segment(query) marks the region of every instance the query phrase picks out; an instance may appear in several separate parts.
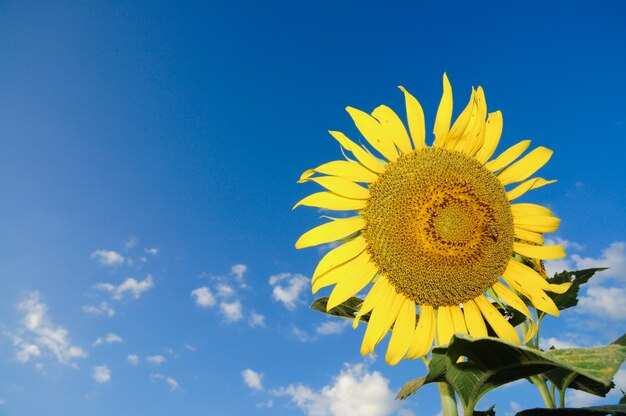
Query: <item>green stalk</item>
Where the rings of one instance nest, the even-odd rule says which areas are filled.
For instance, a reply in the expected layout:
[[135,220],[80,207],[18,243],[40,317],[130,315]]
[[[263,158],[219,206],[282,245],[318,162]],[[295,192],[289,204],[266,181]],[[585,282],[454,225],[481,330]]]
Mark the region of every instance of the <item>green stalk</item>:
[[540,376],[531,376],[530,379],[533,384],[537,387],[547,408],[555,408],[555,404],[553,399],[548,388],[545,380]]
[[438,386],[441,398],[443,415],[446,416],[458,416],[457,404],[455,394],[453,390],[449,384],[445,382],[438,382],[437,385]]

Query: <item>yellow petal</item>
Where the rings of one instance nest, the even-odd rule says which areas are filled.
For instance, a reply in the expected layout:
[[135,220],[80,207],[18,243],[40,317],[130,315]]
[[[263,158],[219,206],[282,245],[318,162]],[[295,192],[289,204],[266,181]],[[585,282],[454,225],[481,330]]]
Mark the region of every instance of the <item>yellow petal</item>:
[[408,299],[404,298],[401,305],[399,314],[393,328],[386,356],[386,362],[390,365],[395,365],[404,357],[411,343],[411,338],[415,329],[415,319],[416,312],[415,303]]
[[353,153],[354,157],[366,168],[376,173],[380,173],[384,172],[385,168],[384,164],[377,158],[370,153],[366,151],[348,138],[343,133],[336,131],[328,131],[340,144],[343,148]]
[[539,188],[549,184],[555,183],[557,180],[546,180],[542,178],[532,178],[514,188],[510,191],[506,192],[507,198],[511,201],[523,195],[530,190]]
[[395,112],[388,107],[383,105],[382,105],[373,110],[372,115],[379,121],[387,140],[393,142],[404,155],[413,151],[408,134],[402,122]]
[[528,178],[548,162],[554,151],[541,146],[532,150],[532,151],[521,159],[510,166],[498,175],[498,178],[503,186],[516,182],[520,182]]
[[391,161],[396,161],[398,154],[393,142],[387,140],[382,127],[377,120],[368,114],[360,110],[348,106],[346,109],[352,118],[357,128],[363,136],[370,144],[372,146],[386,158]]
[[294,209],[301,205],[321,208],[331,210],[360,210],[366,207],[367,200],[345,198],[339,195],[329,192],[319,192],[310,195],[304,198],[296,204],[293,208]]
[[534,306],[536,308],[554,316],[559,316],[560,312],[552,300],[543,290],[536,286],[528,283],[520,276],[504,272],[503,278],[507,284],[528,298]]
[[329,251],[319,262],[313,274],[312,279],[313,283],[319,277],[336,267],[354,258],[365,250],[367,244],[365,240],[362,236],[359,236]]
[[468,104],[458,117],[452,126],[448,134],[448,137],[446,141],[445,148],[454,149],[455,144],[459,141],[464,134],[472,117],[476,118],[477,112],[477,106],[475,100],[475,91],[472,87],[472,92]]
[[523,243],[519,242],[514,242],[513,249],[516,252],[526,257],[537,259],[546,260],[552,260],[562,258],[566,256],[564,248],[560,245],[556,245],[536,246]]
[[332,176],[323,176],[321,177],[316,177],[308,179],[308,181],[312,181],[317,183],[333,193],[346,198],[355,199],[369,199],[370,195],[369,190],[355,183],[344,178]]
[[514,308],[529,318],[532,317],[527,307],[521,299],[512,291],[500,282],[496,282],[492,287],[500,299],[505,303],[510,306]]
[[433,132],[435,136],[434,147],[444,147],[446,143],[451,121],[453,108],[453,99],[451,86],[446,74],[444,72],[443,81],[443,92],[436,116]]
[[456,305],[450,306],[450,310],[454,327],[454,333],[460,333],[467,334],[468,332],[465,320],[462,311],[460,307]]
[[463,311],[465,316],[465,320],[469,333],[474,337],[484,337],[488,335],[488,333],[483,317],[478,308],[473,300],[469,300],[463,303]]
[[522,343],[528,342],[536,333],[538,329],[529,310],[522,300],[512,291],[500,282],[496,282],[492,287],[499,298],[508,305],[519,311],[528,318],[529,328],[524,335],[524,339]]
[[390,290],[386,294],[377,307],[373,309],[366,330],[361,348],[361,354],[364,355],[369,352],[373,353],[375,347],[383,338],[397,317],[399,310],[401,299],[394,290]]
[[524,229],[530,231],[542,233],[553,232],[557,230],[560,223],[560,219],[552,216],[541,215],[529,216],[514,216],[514,227]]
[[545,291],[549,291],[560,294],[565,293],[573,283],[551,284],[545,279],[538,272],[522,263],[515,260],[510,260],[504,272],[508,277],[515,277],[517,281],[524,285],[533,285]]
[[496,149],[500,139],[503,127],[503,119],[500,111],[498,111],[489,114],[485,128],[484,141],[481,147],[478,151],[475,157],[477,161],[484,164],[492,156]]
[[529,215],[552,215],[552,211],[545,207],[537,204],[527,203],[517,203],[515,204],[511,204],[511,210],[514,215],[518,215],[522,216]]
[[511,342],[520,344],[520,340],[518,335],[514,328],[500,313],[485,297],[481,295],[475,298],[474,301],[484,317],[498,336],[498,337]]
[[323,224],[312,229],[302,235],[298,240],[295,245],[296,248],[304,248],[322,244],[341,239],[361,230],[365,225],[365,220],[359,216],[354,217],[339,219]]
[[333,176],[338,176],[356,182],[372,183],[378,179],[378,175],[358,163],[347,161],[332,161],[316,167],[318,168],[308,170],[303,173],[300,178],[300,182],[309,178],[316,173],[325,174]]
[[388,294],[393,288],[388,282],[386,277],[382,276],[372,285],[371,289],[366,297],[357,314],[353,322],[352,326],[356,329],[360,320],[360,317],[368,313],[374,309]]
[[403,92],[405,96],[405,101],[408,124],[414,147],[416,150],[420,150],[426,146],[425,139],[425,127],[424,114],[422,108],[417,99],[410,94],[404,87],[400,86],[399,87]]
[[435,319],[433,307],[429,305],[421,305],[418,323],[412,338],[411,344],[407,353],[407,358],[418,358],[427,354],[431,347],[432,346],[435,332]]
[[483,89],[479,86],[477,89],[475,97],[476,107],[476,116],[470,122],[466,130],[463,135],[462,140],[463,145],[459,150],[471,157],[483,146],[486,125],[487,107]]
[[451,311],[449,306],[439,306],[437,309],[437,343],[440,345],[448,344],[451,338],[454,333],[454,325],[452,319]]
[[368,261],[367,263],[363,264],[355,260],[359,259],[365,252],[350,263],[353,263],[353,267],[345,272],[347,274],[340,279],[331,293],[327,303],[327,311],[339,305],[351,297],[355,295],[369,283],[370,283],[378,271],[378,267],[373,263]]
[[316,276],[312,281],[312,293],[316,293],[321,288],[335,284],[346,278],[351,278],[354,273],[356,268],[361,268],[370,261],[370,256],[367,251],[363,251],[352,259],[328,271],[320,276]]
[[524,140],[512,146],[506,150],[495,159],[485,164],[485,168],[492,172],[499,170],[507,166],[519,157],[529,146],[531,142],[530,140]]
[[531,242],[537,244],[543,245],[544,242],[542,234],[530,231],[525,230],[520,228],[514,228],[515,238]]

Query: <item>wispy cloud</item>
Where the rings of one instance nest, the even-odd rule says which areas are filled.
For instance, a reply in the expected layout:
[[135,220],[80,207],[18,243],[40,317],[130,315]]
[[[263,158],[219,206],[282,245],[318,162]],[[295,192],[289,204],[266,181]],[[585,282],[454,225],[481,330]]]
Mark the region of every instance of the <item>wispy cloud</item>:
[[144,252],[150,255],[155,256],[159,253],[160,250],[159,249],[155,247],[150,247],[152,248],[144,248]]
[[129,354],[128,356],[127,354],[127,359],[128,363],[134,366],[136,366],[139,362],[139,356],[135,354]]
[[101,302],[98,306],[90,305],[86,305],[82,307],[84,313],[99,316],[105,315],[103,316],[113,317],[116,311],[106,302]]
[[160,365],[167,361],[165,357],[162,355],[153,355],[151,356],[147,356],[146,359],[149,362],[155,365]]
[[97,338],[93,345],[98,346],[103,344],[122,343],[123,339],[118,335],[114,333],[110,332],[103,337],[101,337]]
[[209,288],[205,286],[206,287],[201,287],[196,289],[191,292],[191,296],[195,299],[195,303],[199,306],[205,308],[211,307],[216,304],[216,300]]
[[63,327],[54,324],[48,314],[47,305],[40,300],[40,294],[36,292],[30,292],[26,299],[19,303],[17,308],[23,315],[17,334],[12,335],[13,343],[16,348],[15,358],[24,364],[32,358],[38,358],[49,354],[55,357],[60,364],[72,363],[74,359],[86,357],[87,353],[81,348],[72,344],[69,340],[69,331]]
[[238,282],[243,283],[245,274],[248,270],[248,266],[244,264],[236,264],[231,267],[231,274]]
[[244,383],[250,388],[254,390],[261,391],[263,390],[262,379],[263,375],[251,369],[244,369],[241,373]]
[[250,327],[254,328],[259,327],[264,327],[266,326],[265,321],[266,317],[264,315],[253,312],[252,312],[249,317],[248,324],[249,322]]
[[299,274],[285,273],[280,273],[269,278],[269,283],[273,288],[272,295],[273,299],[280,302],[288,309],[293,311],[299,303],[303,303],[303,299],[301,299],[301,294],[308,286],[309,279],[304,276]]
[[107,266],[118,266],[124,263],[125,259],[122,255],[114,251],[106,250],[95,250],[91,255],[91,258],[95,259],[100,263]]
[[151,381],[161,380],[165,382],[169,385],[170,389],[170,391],[175,391],[180,390],[180,386],[178,382],[173,378],[165,375],[156,373],[151,373],[150,376]]
[[130,277],[120,284],[116,285],[109,283],[99,283],[94,286],[95,289],[101,290],[111,294],[112,299],[117,300],[122,300],[128,293],[132,299],[138,299],[145,292],[149,291],[153,286],[153,280],[152,276],[148,274],[144,280],[139,281],[134,278]]
[[231,302],[224,302],[220,303],[220,310],[226,322],[235,322],[240,320],[243,318],[242,307],[242,303],[238,300]]
[[350,321],[342,319],[343,320],[338,320],[326,321],[316,326],[315,330],[318,335],[330,335],[342,333],[344,329],[350,325]]
[[96,366],[93,368],[92,377],[95,381],[102,384],[107,383],[110,381],[111,377],[111,370],[106,365],[102,365],[100,366]]

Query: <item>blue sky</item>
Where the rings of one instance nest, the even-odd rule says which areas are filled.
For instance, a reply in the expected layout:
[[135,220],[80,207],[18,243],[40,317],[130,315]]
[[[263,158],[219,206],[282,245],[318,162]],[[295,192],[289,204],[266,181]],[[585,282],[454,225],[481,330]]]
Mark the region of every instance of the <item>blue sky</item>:
[[[428,387],[399,407],[392,397],[405,380],[423,375],[421,362],[403,362],[395,367],[357,354],[364,329],[353,330],[306,308],[313,299],[307,281],[322,253],[315,249],[295,251],[297,236],[320,222],[316,210],[290,208],[314,187],[295,183],[302,171],[341,156],[327,130],[336,129],[356,138],[356,131],[344,109],[348,105],[370,111],[382,102],[402,111],[403,98],[396,85],[405,85],[422,103],[430,131],[441,92],[441,75],[446,71],[454,88],[457,115],[474,85],[483,85],[490,111],[502,110],[505,124],[500,150],[526,137],[556,152],[541,174],[560,182],[529,194],[528,200],[550,206],[563,221],[555,237],[567,245],[569,257],[550,268],[610,266],[585,292],[579,309],[545,321],[545,344],[589,346],[610,341],[626,331],[626,310],[620,300],[626,295],[625,196],[626,82],[626,6],[618,2],[528,2],[518,4],[434,2],[239,2],[60,2],[2,1],[0,9],[0,301],[0,415],[65,415],[343,414],[361,403],[363,415],[435,415],[440,410],[436,390]],[[484,409],[495,403],[500,414],[541,403],[539,395],[521,382],[482,399]],[[572,404],[590,403],[589,397],[574,394]],[[621,370],[618,382],[626,390],[626,372]]]

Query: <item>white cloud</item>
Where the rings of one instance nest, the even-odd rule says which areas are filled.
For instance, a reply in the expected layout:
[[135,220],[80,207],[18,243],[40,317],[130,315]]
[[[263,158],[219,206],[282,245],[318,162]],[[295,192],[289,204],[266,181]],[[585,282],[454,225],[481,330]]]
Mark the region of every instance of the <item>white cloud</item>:
[[114,333],[108,332],[104,337],[100,337],[95,341],[93,345],[96,346],[100,345],[104,343],[109,344],[116,343],[120,343],[124,341],[121,337]]
[[244,382],[249,388],[260,391],[263,390],[262,380],[263,376],[262,374],[258,373],[251,369],[246,369],[241,372]]
[[95,259],[100,263],[107,266],[118,266],[124,263],[124,257],[120,254],[114,251],[102,250],[96,250],[91,254],[91,258]]
[[578,269],[585,269],[599,267],[608,267],[609,269],[602,272],[601,277],[606,278],[616,278],[626,281],[626,243],[622,242],[614,242],[605,248],[599,258],[586,257],[582,257],[576,254],[572,255],[572,258]]
[[248,322],[250,326],[254,328],[257,327],[265,327],[265,317],[264,315],[253,312],[252,312],[249,317],[249,318]]
[[107,302],[101,302],[98,306],[88,305],[81,307],[84,313],[98,316],[105,315],[111,317],[115,315],[115,310],[111,308]]
[[299,274],[281,273],[280,274],[271,276],[269,279],[269,283],[273,288],[272,296],[277,301],[281,302],[288,310],[294,310],[298,303],[302,303],[304,301],[300,297],[301,294],[308,286],[309,279],[304,276]]
[[609,288],[601,287],[588,287],[585,296],[580,297],[577,310],[580,312],[586,312],[598,316],[606,318],[606,317],[617,320],[626,320],[626,303],[622,302],[626,295],[626,288],[621,288],[613,287]]
[[127,357],[127,359],[128,363],[134,366],[135,366],[139,363],[139,359],[138,355],[134,354],[129,354]]
[[189,350],[187,351],[195,352],[197,351],[197,347],[189,344],[184,344],[185,349]]
[[152,276],[148,274],[144,280],[140,281],[133,278],[127,278],[124,282],[117,286],[110,283],[99,283],[94,286],[96,289],[111,293],[113,300],[122,300],[127,292],[129,293],[133,299],[138,299],[142,293],[149,291],[153,286],[153,280]]
[[[596,284],[603,279],[608,278],[612,278],[626,281],[626,243],[620,241],[612,243],[602,251],[598,258],[588,257],[583,257],[578,254],[572,254],[564,259],[552,260],[544,262],[549,276],[564,270],[579,270],[593,268],[606,267],[609,269],[602,272],[595,278],[590,281],[590,284]],[[546,240],[546,244],[562,244],[569,250],[580,251],[585,247],[577,243],[557,238],[553,240]]]
[[233,322],[241,320],[243,318],[241,301],[240,303],[239,299],[229,303],[223,302],[220,305],[220,309],[222,314],[227,322]]
[[166,362],[166,358],[164,356],[160,355],[153,355],[151,356],[147,356],[146,359],[149,362],[156,365],[160,365],[165,362]]
[[155,247],[151,248],[146,248],[145,247],[144,252],[150,255],[155,256],[159,253],[159,249]]
[[[583,407],[591,405],[596,402],[604,398],[581,391],[571,389],[567,391],[566,400],[567,407]],[[618,370],[613,379],[615,386],[606,396],[606,399],[611,399],[609,403],[614,403],[622,397],[622,391],[626,391],[626,368]]]
[[12,335],[13,343],[17,350],[15,355],[17,360],[23,363],[29,362],[31,357],[41,357],[46,352],[54,356],[59,363],[71,363],[74,359],[86,357],[87,353],[79,347],[72,345],[68,339],[69,333],[63,326],[54,325],[48,314],[47,305],[40,300],[39,292],[31,292],[25,300],[18,304],[18,309],[23,315],[17,335]]
[[175,391],[180,390],[180,386],[178,382],[173,378],[162,374],[158,374],[152,373],[154,374],[150,374],[150,379],[153,381],[158,380],[162,380],[167,383],[170,387],[170,391]]
[[545,350],[550,349],[553,345],[556,349],[579,348],[582,346],[563,340],[554,337],[547,338],[549,339],[540,338],[540,348]]
[[308,386],[302,384],[292,385],[276,390],[275,394],[279,396],[288,396],[307,416],[340,416],[352,414],[362,416],[380,416],[389,415],[398,410],[401,403],[395,400],[395,393],[389,389],[389,380],[385,379],[378,371],[368,372],[363,364],[351,365],[346,364],[343,370],[333,379],[331,383],[319,390],[315,390]]
[[236,264],[231,267],[231,275],[235,277],[235,279],[239,281],[239,282],[243,282],[244,275],[247,271],[248,269],[247,265],[243,264]]
[[191,292],[191,297],[195,297],[195,301],[197,305],[201,307],[206,308],[214,306],[216,302],[215,298],[208,287],[200,287]]
[[350,321],[344,319],[338,320],[326,321],[316,326],[316,333],[319,335],[327,335],[338,334],[342,332],[346,327],[350,325]]
[[105,365],[101,365],[103,366],[95,366],[93,369],[92,377],[96,382],[101,383],[107,383],[110,381],[111,377],[111,370]]
[[219,283],[216,287],[217,292],[219,296],[224,297],[228,297],[233,296],[235,292],[233,288],[227,284],[223,283]]

